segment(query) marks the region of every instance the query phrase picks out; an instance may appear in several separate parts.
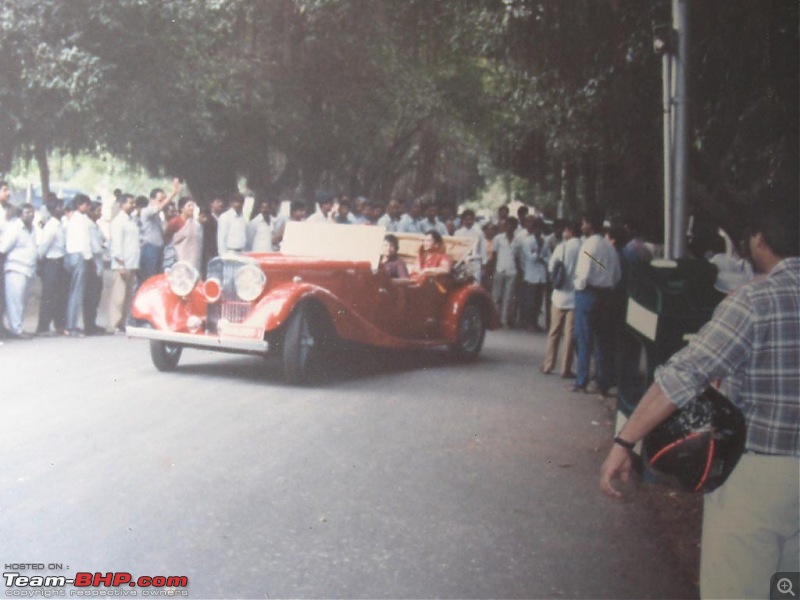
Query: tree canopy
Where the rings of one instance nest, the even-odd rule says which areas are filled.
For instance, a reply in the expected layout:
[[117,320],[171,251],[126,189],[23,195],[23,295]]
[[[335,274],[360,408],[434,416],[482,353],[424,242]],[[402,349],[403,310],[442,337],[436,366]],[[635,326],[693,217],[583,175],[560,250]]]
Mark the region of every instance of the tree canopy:
[[[529,184],[522,200],[549,208],[562,199],[569,214],[594,204],[644,217],[661,205],[661,68],[652,48],[652,27],[671,20],[668,0],[251,0],[4,0],[0,7],[0,170],[6,171],[15,155],[46,159],[47,151],[107,151],[150,170],[184,177],[200,200],[233,189],[241,176],[256,193],[309,197],[320,187],[382,199],[426,197],[442,202],[464,202],[483,185],[483,164],[512,173]],[[733,219],[754,188],[779,178],[794,178],[798,157],[798,9],[796,1],[707,0],[691,3],[692,204],[697,209]]]

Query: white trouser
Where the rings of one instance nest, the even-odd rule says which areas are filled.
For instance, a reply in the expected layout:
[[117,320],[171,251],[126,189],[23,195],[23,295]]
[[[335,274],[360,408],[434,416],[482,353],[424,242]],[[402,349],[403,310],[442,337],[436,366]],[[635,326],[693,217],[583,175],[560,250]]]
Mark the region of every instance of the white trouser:
[[800,528],[800,458],[744,454],[725,484],[704,498],[704,509],[701,560],[701,598],[770,598],[770,578],[778,571],[800,571],[800,554],[798,550],[798,532]]
[[10,331],[17,335],[22,333],[23,323],[28,289],[31,278],[22,273],[14,271],[6,271],[5,278],[6,314]]

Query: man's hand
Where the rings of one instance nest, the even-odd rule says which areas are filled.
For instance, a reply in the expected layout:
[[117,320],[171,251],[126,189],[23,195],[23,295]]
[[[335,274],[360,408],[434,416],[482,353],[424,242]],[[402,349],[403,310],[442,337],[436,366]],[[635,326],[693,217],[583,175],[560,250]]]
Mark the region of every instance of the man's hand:
[[174,178],[172,184],[172,196],[173,198],[179,194],[181,190],[182,186],[180,179],[176,178]]
[[613,478],[618,475],[621,481],[625,483],[629,480],[633,465],[630,455],[628,450],[616,444],[615,443],[601,467],[600,486],[604,493],[613,498],[618,499],[622,498],[623,494],[612,485]]

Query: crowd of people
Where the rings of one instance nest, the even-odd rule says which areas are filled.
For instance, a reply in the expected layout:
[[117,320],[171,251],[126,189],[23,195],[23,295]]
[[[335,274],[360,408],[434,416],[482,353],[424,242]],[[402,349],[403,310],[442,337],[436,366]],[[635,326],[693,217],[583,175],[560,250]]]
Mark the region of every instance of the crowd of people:
[[[267,197],[254,201],[249,219],[244,213],[246,199],[240,192],[212,198],[202,210],[190,195],[182,195],[182,184],[176,179],[168,192],[158,187],[145,196],[116,191],[109,227],[100,228],[103,205],[80,193],[67,202],[51,194],[38,215],[30,205],[10,205],[8,183],[0,181],[0,259],[4,262],[0,303],[0,333],[7,338],[27,339],[32,336],[22,329],[30,282],[38,274],[43,284],[36,335],[66,335],[74,337],[124,332],[134,294],[140,284],[180,260],[190,263],[202,274],[212,257],[235,252],[279,252],[287,222],[300,221],[382,226],[387,233],[424,233],[416,270],[447,271],[453,264],[442,249],[442,236],[466,237],[475,240],[475,251],[468,256],[467,271],[488,290],[496,304],[502,326],[549,334],[547,352],[541,372],[555,371],[560,348],[561,377],[576,378],[575,391],[588,391],[589,352],[594,351],[597,390],[606,394],[614,379],[609,361],[615,320],[603,319],[596,323],[591,315],[607,310],[616,299],[626,263],[650,260],[650,252],[629,221],[626,229],[605,228],[601,216],[587,217],[582,225],[562,220],[547,223],[523,205],[513,217],[506,204],[492,217],[480,223],[474,210],[465,210],[458,216],[453,206],[413,201],[406,205],[394,199],[385,204],[361,197],[355,198],[323,192],[317,194],[312,205],[292,200],[286,215],[279,214],[280,204]],[[98,325],[98,310],[107,268],[111,272],[105,327]],[[408,276],[406,266],[395,260],[385,261],[395,276]],[[566,275],[558,286],[552,285],[555,262]],[[387,241],[388,250],[397,249],[397,239]]]

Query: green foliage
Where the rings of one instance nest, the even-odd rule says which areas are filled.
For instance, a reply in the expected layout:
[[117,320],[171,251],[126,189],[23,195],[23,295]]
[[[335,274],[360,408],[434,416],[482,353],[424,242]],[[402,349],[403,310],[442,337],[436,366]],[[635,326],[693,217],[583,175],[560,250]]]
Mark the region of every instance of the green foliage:
[[[478,196],[489,173],[511,173],[525,183],[516,186],[525,201],[553,208],[559,200],[571,212],[595,203],[612,210],[651,215],[661,202],[661,68],[651,49],[652,25],[670,21],[669,0],[230,0],[6,0],[0,6],[0,172],[7,170],[13,158],[47,150],[109,152],[153,173],[184,176],[199,199],[230,190],[244,177],[254,191],[309,197],[319,187],[387,199],[426,196],[442,202],[458,202]],[[758,183],[778,177],[797,162],[798,7],[796,1],[709,0],[692,4],[692,99],[697,205],[736,207]]]

